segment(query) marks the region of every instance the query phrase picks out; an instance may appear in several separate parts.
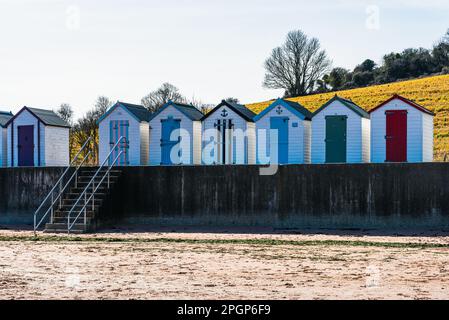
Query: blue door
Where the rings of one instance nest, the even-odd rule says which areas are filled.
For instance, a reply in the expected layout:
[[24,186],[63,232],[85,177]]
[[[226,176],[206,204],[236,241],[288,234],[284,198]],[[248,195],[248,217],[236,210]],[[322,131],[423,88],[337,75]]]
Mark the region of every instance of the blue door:
[[[285,117],[270,117],[270,129],[278,131],[278,164],[288,164],[288,143],[289,137],[288,132],[289,118]],[[272,148],[270,146],[270,155]]]
[[169,118],[161,120],[162,127],[161,140],[161,165],[170,165],[174,164],[171,158],[171,153],[172,149],[180,140],[180,138],[174,140],[170,140],[172,132],[180,129],[180,120],[169,117]]
[[121,150],[123,152],[116,161],[115,165],[120,166],[124,166],[129,165],[129,120],[114,120],[110,122],[110,148],[112,149],[120,138],[120,137],[124,137],[118,145],[113,150],[109,159],[109,165],[111,165],[118,156]]

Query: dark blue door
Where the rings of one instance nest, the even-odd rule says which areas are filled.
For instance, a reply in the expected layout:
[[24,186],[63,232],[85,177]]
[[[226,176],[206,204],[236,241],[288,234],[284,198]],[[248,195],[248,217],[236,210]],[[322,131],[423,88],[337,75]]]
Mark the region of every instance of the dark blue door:
[[[172,141],[171,138],[172,132],[180,129],[180,120],[178,119],[169,118],[161,120],[162,127],[161,140],[161,165],[170,165],[174,164],[171,158],[171,152],[173,147],[179,142],[179,138]],[[177,155],[180,156],[182,155]]]
[[18,166],[34,166],[34,126],[18,126]]
[[[270,120],[270,129],[278,131],[278,164],[288,164],[288,156],[289,138],[288,131],[289,119],[285,117],[271,117]],[[270,145],[270,155],[272,148]]]

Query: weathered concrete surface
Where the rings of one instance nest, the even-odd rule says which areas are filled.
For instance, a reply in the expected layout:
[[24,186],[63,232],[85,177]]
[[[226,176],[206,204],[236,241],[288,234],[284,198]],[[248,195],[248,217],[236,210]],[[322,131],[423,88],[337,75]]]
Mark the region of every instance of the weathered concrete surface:
[[416,228],[449,227],[449,163],[430,163],[426,164],[374,164],[352,165],[300,165],[282,166],[275,176],[260,176],[258,166],[174,167],[125,167],[121,182],[111,196],[110,201],[101,212],[102,221],[141,223],[164,225],[270,226],[284,228],[322,227],[327,228],[383,228],[387,227]]
[[33,214],[48,193],[63,173],[64,168],[58,167],[49,167],[45,168],[0,168],[0,224],[33,224]]
[[[111,194],[108,201],[100,211],[100,224],[141,223],[172,226],[188,225],[241,226],[269,226],[279,228],[443,228],[449,227],[449,163],[429,163],[425,164],[374,164],[352,165],[301,165],[281,166],[275,176],[260,176],[258,166],[213,166],[153,167],[126,167],[116,187]],[[33,213],[61,172],[61,168],[40,168],[36,169],[0,169],[0,223],[31,222]]]

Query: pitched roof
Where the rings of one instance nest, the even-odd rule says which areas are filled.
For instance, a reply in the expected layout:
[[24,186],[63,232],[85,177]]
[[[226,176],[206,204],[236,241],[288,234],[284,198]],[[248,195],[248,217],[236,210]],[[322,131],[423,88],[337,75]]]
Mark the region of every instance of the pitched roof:
[[417,109],[422,112],[435,116],[435,113],[420,105],[415,102],[397,94],[394,95],[394,96],[382,103],[376,107],[370,110],[369,113],[371,113],[376,110],[382,107],[392,101],[396,99],[398,99]]
[[293,113],[297,115],[299,117],[304,119],[305,120],[311,120],[312,116],[312,113],[300,104],[298,103],[279,98],[272,103],[265,109],[254,118],[256,122],[269,112],[275,107],[279,105],[283,105]]
[[221,100],[223,101],[212,110],[203,117],[202,120],[204,120],[223,106],[227,106],[228,107],[236,113],[247,121],[252,122],[254,122],[254,118],[256,117],[256,114],[246,107],[246,106],[235,103],[227,102],[229,101]]
[[6,112],[0,111],[0,126],[2,127],[6,127],[6,123],[13,117],[13,114],[10,112]]
[[102,116],[97,120],[97,125],[119,106],[121,106],[132,116],[138,121],[140,122],[144,121],[148,122],[151,116],[151,112],[143,106],[141,105],[132,104],[118,101],[118,102],[108,109],[108,111]]
[[151,117],[151,112],[143,106],[141,105],[137,105],[123,102],[119,102],[119,104],[123,106],[127,109],[141,121],[149,121],[150,115]]
[[41,120],[45,125],[54,126],[66,127],[70,127],[70,125],[66,123],[63,119],[54,112],[52,110],[48,110],[33,108],[28,108],[31,112]]
[[202,119],[204,115],[202,112],[192,105],[184,104],[170,101],[167,103],[159,109],[156,113],[152,114],[151,119],[152,119],[162,112],[164,110],[170,106],[172,106],[178,110],[186,116],[193,121],[198,121]]
[[307,120],[310,120],[314,114],[311,112],[299,103],[287,100],[284,100],[284,101],[299,112],[305,116]]
[[336,95],[313,113],[313,117],[315,116],[328,106],[335,101],[338,101],[353,111],[361,117],[369,119],[370,117],[369,113],[367,112],[359,106],[352,101],[338,96],[339,95]]
[[26,107],[25,105],[18,113],[8,120],[5,126],[7,126],[12,122],[25,110],[29,112],[41,122],[45,125],[50,126],[63,127],[70,128],[70,125],[67,123],[60,117],[54,112],[51,110],[42,109]]

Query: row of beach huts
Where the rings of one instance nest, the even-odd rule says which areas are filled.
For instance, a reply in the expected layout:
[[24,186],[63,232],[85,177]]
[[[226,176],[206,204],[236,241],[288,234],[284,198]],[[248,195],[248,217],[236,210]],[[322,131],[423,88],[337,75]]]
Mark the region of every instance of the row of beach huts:
[[[375,108],[367,112],[352,101],[336,96],[312,113],[300,104],[279,98],[257,115],[243,105],[224,101],[205,115],[193,106],[170,101],[157,112],[152,114],[143,106],[117,102],[98,120],[99,130],[99,162],[117,160],[116,165],[179,165],[266,164],[270,163],[291,164],[413,162],[433,162],[433,112],[418,104],[397,94]],[[24,166],[67,166],[69,162],[69,125],[52,111],[25,107],[15,115],[9,112],[0,112],[1,137],[0,142],[0,165],[9,167]],[[114,147],[120,137],[125,137]]]

